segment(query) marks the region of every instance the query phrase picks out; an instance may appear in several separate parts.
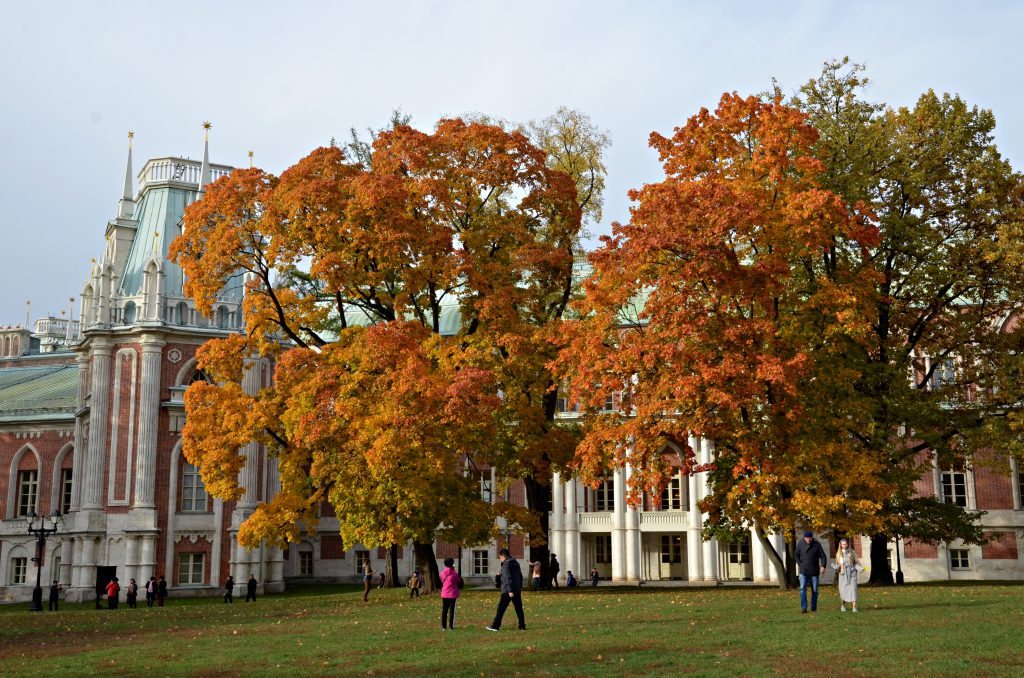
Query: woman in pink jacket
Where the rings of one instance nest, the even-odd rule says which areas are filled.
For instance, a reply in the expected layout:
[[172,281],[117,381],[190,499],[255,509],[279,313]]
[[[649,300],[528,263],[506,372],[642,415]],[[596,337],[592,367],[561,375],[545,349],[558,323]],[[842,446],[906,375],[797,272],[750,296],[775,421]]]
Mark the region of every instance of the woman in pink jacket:
[[462,584],[462,579],[460,575],[454,568],[454,560],[449,557],[444,560],[445,569],[441,572],[440,577],[442,583],[441,592],[442,603],[441,624],[443,630],[455,629],[455,611],[457,599],[460,593],[459,589]]

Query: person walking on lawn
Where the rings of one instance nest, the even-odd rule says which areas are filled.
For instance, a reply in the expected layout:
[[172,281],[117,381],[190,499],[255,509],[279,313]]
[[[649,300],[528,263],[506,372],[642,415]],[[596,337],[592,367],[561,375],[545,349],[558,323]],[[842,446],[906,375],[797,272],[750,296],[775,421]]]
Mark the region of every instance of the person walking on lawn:
[[501,595],[493,622],[485,629],[495,632],[499,631],[504,613],[510,603],[514,606],[517,616],[519,630],[526,630],[525,617],[522,602],[522,573],[518,562],[511,555],[507,548],[501,548],[498,553],[501,564]]
[[444,560],[445,569],[441,572],[440,577],[442,583],[441,592],[442,605],[441,620],[441,626],[443,630],[455,628],[455,613],[456,605],[462,583],[461,575],[454,569],[454,559],[450,557]]
[[809,584],[812,589],[812,594],[810,608],[812,612],[816,612],[818,596],[819,580],[820,575],[824,573],[828,560],[824,550],[819,542],[813,538],[813,534],[810,530],[803,532],[803,539],[798,542],[795,551],[795,559],[799,575],[801,612],[806,613],[808,609],[807,590]]

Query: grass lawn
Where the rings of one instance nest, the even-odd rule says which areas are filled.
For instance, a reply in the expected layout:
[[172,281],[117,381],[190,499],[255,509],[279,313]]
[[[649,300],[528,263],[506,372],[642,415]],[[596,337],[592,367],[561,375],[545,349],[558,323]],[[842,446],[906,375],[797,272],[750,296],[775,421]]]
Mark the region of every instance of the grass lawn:
[[443,632],[439,627],[440,601],[436,595],[410,600],[405,590],[374,590],[367,604],[353,587],[311,587],[226,606],[220,599],[169,600],[167,608],[144,608],[95,611],[90,605],[63,605],[59,613],[28,613],[28,603],[0,607],[0,676],[132,675],[173,676],[319,675],[438,676],[545,675],[578,676],[623,675],[862,675],[993,676],[1024,675],[1024,585],[975,584],[971,585],[916,585],[897,588],[861,588],[861,613],[839,613],[835,589],[823,588],[817,614],[799,614],[798,593],[765,588],[583,588],[525,595],[528,631],[518,632],[511,606],[499,634],[486,631],[499,595],[493,590],[465,590],[458,604],[456,631]]

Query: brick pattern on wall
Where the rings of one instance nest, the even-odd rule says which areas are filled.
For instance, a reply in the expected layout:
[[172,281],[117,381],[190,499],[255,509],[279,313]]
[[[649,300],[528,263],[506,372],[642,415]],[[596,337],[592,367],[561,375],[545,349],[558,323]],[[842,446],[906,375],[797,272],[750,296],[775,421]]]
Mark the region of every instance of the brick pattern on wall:
[[999,473],[994,469],[987,466],[977,465],[974,469],[974,476],[976,505],[979,510],[1012,510],[1014,506],[1012,482],[1008,474]]
[[1001,531],[997,532],[985,532],[984,536],[993,538],[991,542],[982,546],[982,558],[986,560],[1017,560],[1019,556],[1016,533],[1012,531]]
[[[38,514],[47,515],[60,508],[60,496],[58,491],[57,506],[51,505],[54,482],[60,483],[60,473],[54,481],[54,469],[58,455],[64,447],[74,442],[74,424],[70,419],[67,424],[60,428],[42,429],[28,433],[17,434],[8,432],[0,432],[0,519],[15,514],[17,507],[17,471],[12,476],[9,472],[15,455],[24,448],[29,445],[38,452],[41,465],[38,469]],[[27,470],[36,469],[36,455],[27,450],[20,459],[17,470]],[[71,468],[73,460],[73,449],[70,449],[61,463],[62,468]],[[15,484],[12,496],[13,506],[7,505],[9,491],[11,484]]]
[[933,559],[938,557],[938,549],[937,545],[931,545],[908,540],[904,542],[903,556],[907,558],[931,558]]
[[345,550],[340,536],[336,535],[325,535],[320,537],[320,557],[322,560],[345,559]]

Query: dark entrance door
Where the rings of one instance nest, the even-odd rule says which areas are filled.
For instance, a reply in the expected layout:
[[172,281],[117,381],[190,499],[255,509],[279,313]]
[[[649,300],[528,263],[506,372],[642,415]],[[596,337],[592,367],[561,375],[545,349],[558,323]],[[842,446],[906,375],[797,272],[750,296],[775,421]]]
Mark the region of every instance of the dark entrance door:
[[96,593],[96,607],[100,608],[100,602],[106,595],[106,586],[116,575],[116,566],[97,566]]

